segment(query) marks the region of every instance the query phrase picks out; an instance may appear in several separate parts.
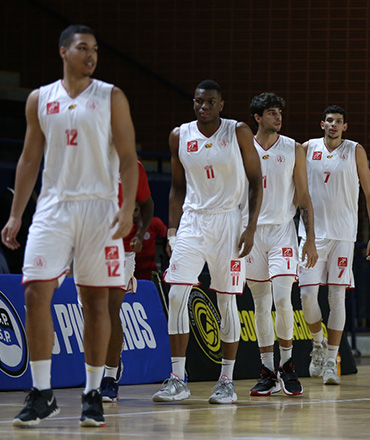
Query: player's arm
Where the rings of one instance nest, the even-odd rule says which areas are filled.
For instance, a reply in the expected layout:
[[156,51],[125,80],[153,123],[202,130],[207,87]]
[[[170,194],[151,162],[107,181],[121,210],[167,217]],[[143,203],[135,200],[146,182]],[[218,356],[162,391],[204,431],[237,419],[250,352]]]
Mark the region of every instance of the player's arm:
[[236,132],[239,145],[242,154],[244,167],[249,184],[248,203],[249,215],[248,220],[248,224],[240,239],[239,246],[241,252],[239,256],[241,258],[249,254],[253,246],[254,236],[256,229],[258,216],[260,211],[262,200],[262,174],[259,156],[254,146],[253,135],[247,124],[240,122],[237,125]]
[[[370,172],[366,152],[362,145],[358,144],[356,147],[356,158],[357,170],[360,182],[361,187],[364,193],[366,202],[368,217],[370,221]],[[370,239],[367,244],[366,255],[366,259],[370,261]]]
[[[297,210],[298,207],[297,194],[296,189],[295,191],[293,201],[293,203]],[[305,158],[307,156],[308,142],[309,141],[307,141],[302,144],[302,146],[305,154]]]
[[38,120],[38,104],[39,90],[34,90],[28,97],[26,105],[26,113],[27,127],[23,150],[18,162],[16,170],[15,189],[9,220],[2,230],[2,242],[10,249],[17,249],[20,245],[16,238],[18,232],[21,226],[22,216],[33,191],[38,175],[42,158],[44,153],[44,147],[45,139]]
[[132,239],[130,243],[131,248],[133,252],[140,252],[142,249],[142,244],[144,236],[148,229],[150,225],[153,216],[154,208],[154,204],[153,200],[151,196],[143,201],[137,201],[139,207],[141,220],[137,226],[137,230],[135,235]]
[[295,165],[293,174],[293,178],[295,186],[295,197],[306,232],[306,241],[302,253],[302,260],[303,262],[307,256],[306,268],[312,267],[316,264],[318,257],[315,244],[314,221],[314,216],[312,203],[308,188],[306,160],[306,156],[304,148],[301,144],[296,143],[295,152]]
[[138,172],[137,157],[135,143],[135,133],[130,111],[128,100],[122,91],[115,86],[112,92],[111,115],[111,121],[113,137],[113,141],[119,157],[120,163],[120,173],[122,188],[122,192],[124,195],[122,206],[113,221],[112,226],[118,225],[116,230],[112,237],[114,239],[122,238],[128,235],[132,229],[136,195],[138,183]]
[[178,153],[179,149],[179,144],[180,128],[176,127],[171,131],[169,139],[169,143],[171,154],[171,161],[172,177],[169,198],[169,225],[167,233],[169,239],[170,247],[172,248],[174,243],[174,239],[182,214],[182,207],[185,199],[186,191],[186,184],[185,171],[180,161]]

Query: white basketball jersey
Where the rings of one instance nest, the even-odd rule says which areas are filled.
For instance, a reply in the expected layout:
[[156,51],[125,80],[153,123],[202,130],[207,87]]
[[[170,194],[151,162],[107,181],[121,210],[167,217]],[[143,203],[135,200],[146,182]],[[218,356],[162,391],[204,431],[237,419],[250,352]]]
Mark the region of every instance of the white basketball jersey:
[[45,139],[44,167],[42,179],[42,188],[38,203],[38,210],[52,205],[61,201],[99,198],[117,200],[117,195],[119,168],[119,159],[113,144],[111,126],[111,97],[113,85],[94,79],[86,89],[75,98],[70,97],[60,80],[39,89],[38,116]]
[[278,139],[271,147],[265,150],[254,138],[254,145],[260,157],[262,175],[263,177],[263,195],[262,204],[258,220],[258,225],[271,225],[287,223],[293,218],[296,212],[293,202],[295,188],[293,178],[293,173],[295,165],[295,140],[279,134]]
[[[323,138],[309,140],[307,151],[307,170],[309,190],[314,208],[315,236],[319,239],[323,238],[347,241],[356,241],[358,215],[359,181],[356,162],[356,141],[344,140],[341,145],[331,152],[327,149]],[[304,226],[300,222],[299,234],[305,238]]]
[[209,138],[202,134],[198,129],[196,120],[180,126],[179,158],[185,170],[187,184],[185,201],[182,210],[203,211],[215,211],[219,212],[232,210],[240,206],[247,185],[247,181],[242,156],[236,134],[237,121],[225,119],[221,119],[220,128]]

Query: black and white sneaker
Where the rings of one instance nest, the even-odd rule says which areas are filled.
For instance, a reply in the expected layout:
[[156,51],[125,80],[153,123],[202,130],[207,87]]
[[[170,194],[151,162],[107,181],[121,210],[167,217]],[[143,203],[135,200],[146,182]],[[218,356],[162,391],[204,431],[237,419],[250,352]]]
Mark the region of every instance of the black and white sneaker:
[[281,389],[279,382],[275,373],[263,365],[262,364],[262,368],[261,372],[260,377],[257,383],[250,391],[250,396],[269,396],[280,391]]
[[93,390],[86,394],[82,394],[82,414],[80,420],[80,427],[105,427],[105,422],[102,401],[102,397],[99,389],[97,390]]
[[40,391],[33,387],[25,400],[26,405],[23,409],[13,420],[13,426],[25,427],[30,426],[38,425],[42,419],[43,419],[57,415],[60,411],[57,405],[55,397],[52,390],[50,389]]
[[292,396],[297,395],[301,395],[303,392],[303,388],[299,380],[295,371],[295,367],[291,357],[286,363],[279,367],[277,376],[279,380],[285,394]]

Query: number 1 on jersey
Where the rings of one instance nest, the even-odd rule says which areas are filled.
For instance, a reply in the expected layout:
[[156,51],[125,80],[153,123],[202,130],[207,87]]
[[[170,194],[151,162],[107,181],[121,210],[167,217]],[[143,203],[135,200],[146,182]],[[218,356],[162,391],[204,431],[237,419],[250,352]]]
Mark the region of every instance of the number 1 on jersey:
[[203,168],[206,170],[207,179],[214,179],[215,177],[213,167],[212,165],[208,165]]

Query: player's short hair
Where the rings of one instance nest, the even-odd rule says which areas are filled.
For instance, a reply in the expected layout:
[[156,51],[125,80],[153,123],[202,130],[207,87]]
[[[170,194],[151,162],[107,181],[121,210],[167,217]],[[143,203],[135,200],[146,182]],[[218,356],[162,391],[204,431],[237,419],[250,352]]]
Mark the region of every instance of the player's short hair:
[[325,121],[327,114],[335,114],[333,113],[341,114],[343,117],[343,122],[346,123],[347,118],[346,113],[343,108],[337,105],[330,105],[324,110],[322,118],[322,121]]
[[95,38],[95,34],[94,32],[90,27],[83,25],[78,24],[74,24],[69,26],[63,31],[62,32],[59,39],[59,48],[62,47],[68,48],[72,42],[75,34],[89,34],[94,36]]
[[252,117],[254,118],[254,114],[259,114],[257,115],[262,116],[264,111],[270,108],[278,108],[283,110],[285,106],[285,102],[283,98],[278,96],[275,93],[265,92],[260,94],[253,97],[250,104],[250,109]]
[[195,90],[201,89],[208,90],[216,90],[221,97],[222,97],[222,91],[220,85],[216,82],[212,80],[207,79],[207,80],[202,81],[196,86]]

